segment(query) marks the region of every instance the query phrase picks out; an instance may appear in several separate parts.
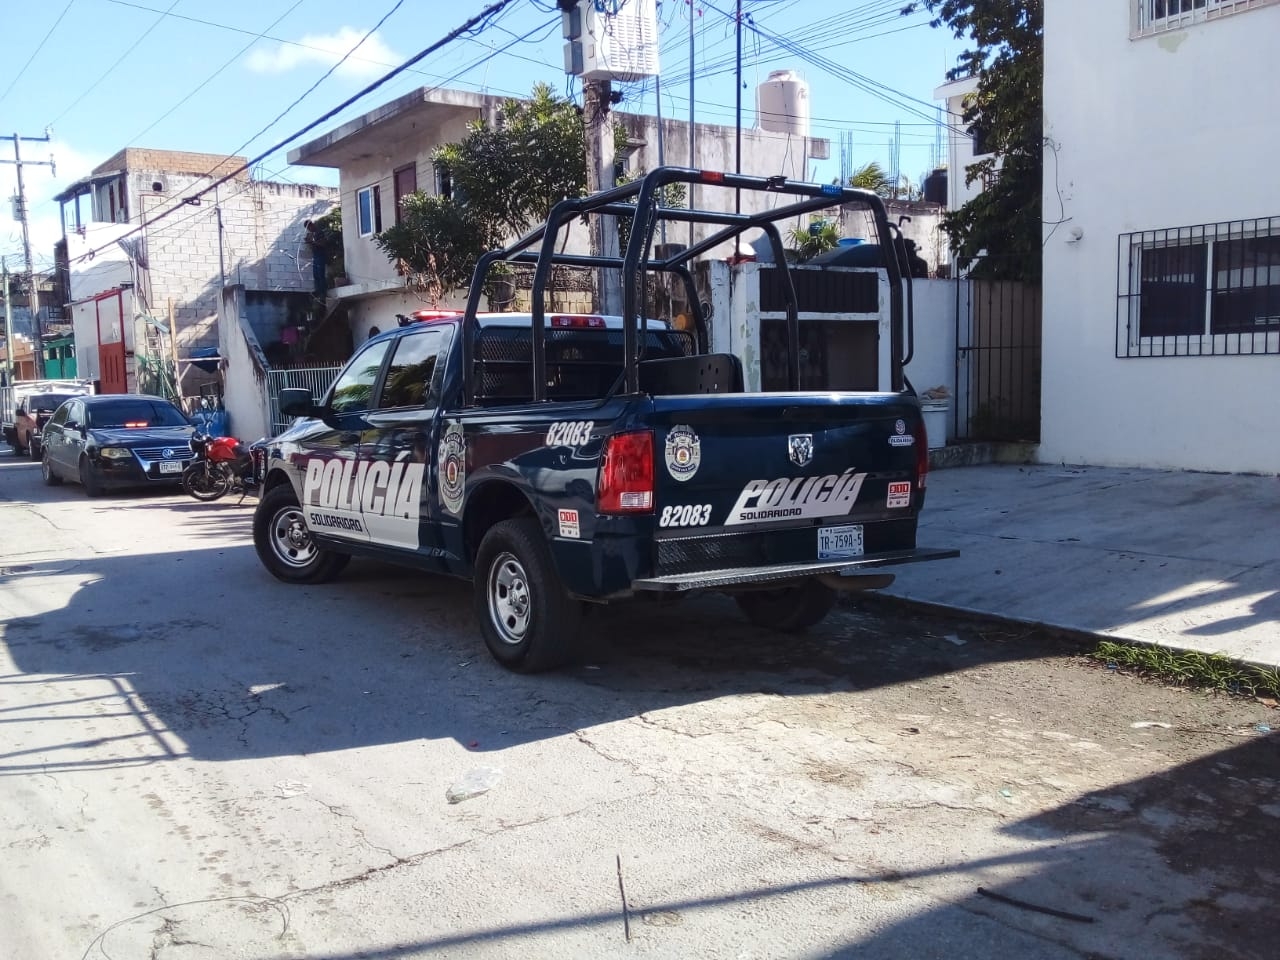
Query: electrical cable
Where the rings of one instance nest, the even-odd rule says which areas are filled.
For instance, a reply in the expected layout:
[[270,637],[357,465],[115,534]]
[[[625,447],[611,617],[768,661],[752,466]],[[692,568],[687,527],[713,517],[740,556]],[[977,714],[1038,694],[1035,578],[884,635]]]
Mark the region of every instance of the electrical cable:
[[[216,180],[211,184],[158,214],[148,224],[153,224],[168,217],[192,201],[197,200],[279,150],[332,118],[404,72],[413,65],[477,27],[483,28],[491,18],[511,4],[515,0],[496,0],[482,11],[395,68],[372,82],[294,133]],[[139,233],[146,225],[140,224],[117,239]],[[114,241],[110,244],[85,252],[82,256],[88,256],[114,245]]]
[[189,101],[225,70],[246,53],[271,30],[298,8],[306,0],[296,0],[291,6],[224,63],[164,113],[144,129],[127,141],[128,145],[134,145],[144,136]]
[[26,61],[0,96],[0,103],[5,99],[43,48],[56,28],[60,24],[77,0],[68,0],[67,4]]
[[[67,107],[55,117],[53,124],[57,123],[90,94],[98,89],[103,80],[113,72],[120,64],[126,60],[129,56],[163,20],[165,16],[161,15],[156,18],[118,58]],[[176,7],[182,0],[173,0],[166,13]]]
[[[935,119],[913,104],[919,104],[931,111],[936,111],[937,105],[919,99],[843,66],[827,58],[817,55],[800,45],[792,43],[789,39],[763,31],[758,25],[750,24],[749,29],[762,34],[774,44],[807,62],[831,74],[868,94],[907,112],[927,120]],[[733,18],[733,14],[722,10],[706,0],[701,0],[706,7],[725,17]],[[969,132],[963,127],[947,124],[952,131],[967,136]]]
[[[265,33],[259,34],[252,30],[176,12],[168,13],[159,9],[126,0],[107,0],[107,2],[133,9],[160,14],[170,19],[180,20],[211,28],[269,41],[328,56],[332,54],[333,50]],[[354,54],[349,59],[389,70],[397,64]],[[440,75],[421,70],[406,71],[432,79],[438,79]],[[545,66],[545,61],[521,57],[541,66]],[[513,96],[520,95],[513,91],[503,91]]]
[[318,79],[271,121],[237,148],[233,153],[238,153],[273,127],[297,106],[351,57],[354,52],[365,43],[384,25],[387,20],[402,7],[405,0],[397,0],[394,4],[370,30]]

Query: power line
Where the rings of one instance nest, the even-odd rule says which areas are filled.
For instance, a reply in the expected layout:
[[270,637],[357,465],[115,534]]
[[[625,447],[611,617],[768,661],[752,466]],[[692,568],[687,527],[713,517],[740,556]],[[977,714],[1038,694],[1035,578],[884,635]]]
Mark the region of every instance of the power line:
[[232,153],[236,154],[264,134],[296,107],[351,57],[351,55],[382,27],[390,17],[400,9],[405,0],[397,0],[394,4],[373,27],[315,82],[272,120]]
[[143,130],[129,139],[128,144],[136,144],[140,139],[188,102],[218,76],[253,47],[259,40],[264,38],[267,32],[275,27],[301,5],[306,0],[296,0],[289,8],[234,55],[220,66],[203,81]]
[[[781,36],[770,34],[751,23],[750,29],[761,34],[778,46],[791,52],[806,62],[826,71],[874,97],[925,120],[934,120],[929,114],[913,104],[919,104],[929,110],[936,110],[937,105],[919,99],[841,65]],[[700,0],[710,9],[725,17],[732,18],[732,14],[725,12],[706,0]],[[967,131],[960,127],[953,127],[954,131],[968,136]]]
[[[514,0],[497,0],[482,11],[409,59],[326,112],[318,118],[253,158],[234,169],[200,190],[158,214],[149,221],[148,225],[154,224],[178,211],[184,206],[204,196],[249,168],[332,118],[425,58],[478,26],[482,28],[491,18],[511,4]],[[88,256],[114,246],[114,241],[81,255]],[[117,239],[139,233],[146,225],[140,224]]]
[[[526,41],[536,32],[545,29],[544,25],[537,25],[526,34],[516,37],[504,47],[495,52],[499,55],[517,43]],[[485,60],[488,54],[469,63],[451,76],[442,79],[442,84],[447,83],[473,69]],[[181,225],[204,215],[205,211],[197,210],[168,225],[170,230]],[[243,186],[235,190],[226,197],[221,198],[221,202],[225,202],[243,194],[253,188],[255,181],[249,181]],[[176,208],[172,208],[147,222],[148,227],[152,226],[162,218],[172,214]],[[285,168],[266,174],[267,178],[278,176],[287,166]],[[215,188],[218,184],[214,184],[194,196],[199,196],[208,191]],[[559,24],[557,20],[552,22],[551,27]],[[85,252],[82,256],[87,256],[89,252]],[[438,88],[424,88],[429,90]],[[175,237],[165,243],[171,242]],[[164,244],[158,249],[163,249]]]
[[[261,39],[325,55],[331,55],[333,50],[270,34],[266,32],[257,33],[253,30],[175,12],[171,13],[127,0],[108,0],[108,2],[121,6],[148,12],[156,13],[171,19],[180,20],[211,28],[253,37],[255,41]],[[349,59],[372,65],[391,69],[397,64],[354,54]],[[512,54],[507,55],[546,67],[546,59],[538,59]],[[435,80],[440,79],[441,75],[421,70],[406,71]],[[503,91],[515,96],[520,95],[512,91]]]
[[[66,108],[53,120],[55,124],[64,117],[91,93],[97,90],[102,81],[116,69],[146,38],[163,21],[163,15],[156,18],[152,23],[121,55]],[[173,0],[166,13],[176,7],[181,0]]]
[[69,0],[64,8],[30,56],[0,96],[0,103],[5,99],[43,48],[53,33],[77,0]]

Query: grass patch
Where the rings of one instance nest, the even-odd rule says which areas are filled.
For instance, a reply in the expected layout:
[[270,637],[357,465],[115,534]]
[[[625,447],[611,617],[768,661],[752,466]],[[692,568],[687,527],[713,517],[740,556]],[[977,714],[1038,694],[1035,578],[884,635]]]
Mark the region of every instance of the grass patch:
[[1221,655],[1171,649],[1167,647],[1100,641],[1089,657],[1109,667],[1126,668],[1140,675],[1165,681],[1180,686],[1215,689],[1243,695],[1280,697],[1280,670],[1244,665]]

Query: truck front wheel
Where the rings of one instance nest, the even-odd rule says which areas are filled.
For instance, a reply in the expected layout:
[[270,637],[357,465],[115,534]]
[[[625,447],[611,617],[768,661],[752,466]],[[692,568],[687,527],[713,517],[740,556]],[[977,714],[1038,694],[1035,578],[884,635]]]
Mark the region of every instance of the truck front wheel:
[[818,624],[829,614],[837,599],[835,591],[816,580],[807,580],[799,584],[770,590],[748,592],[735,595],[735,601],[749,620],[758,627],[786,632],[800,632]]
[[292,490],[286,483],[267,491],[254,513],[253,530],[255,548],[261,562],[272,575],[285,582],[311,584],[327,582],[337,576],[346,566],[350,559],[349,555],[323,549],[313,542],[302,511]]
[[553,669],[572,660],[577,651],[582,617],[582,605],[569,596],[560,580],[540,526],[533,518],[520,518],[498,522],[485,535],[476,554],[474,590],[475,611],[488,649],[502,665],[516,672],[531,673]]

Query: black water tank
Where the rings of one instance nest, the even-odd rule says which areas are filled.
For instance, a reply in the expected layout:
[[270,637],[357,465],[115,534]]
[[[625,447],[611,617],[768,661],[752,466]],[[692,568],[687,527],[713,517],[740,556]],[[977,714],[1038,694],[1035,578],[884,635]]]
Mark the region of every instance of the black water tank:
[[923,192],[925,201],[945,206],[947,202],[947,168],[937,168],[924,179]]

